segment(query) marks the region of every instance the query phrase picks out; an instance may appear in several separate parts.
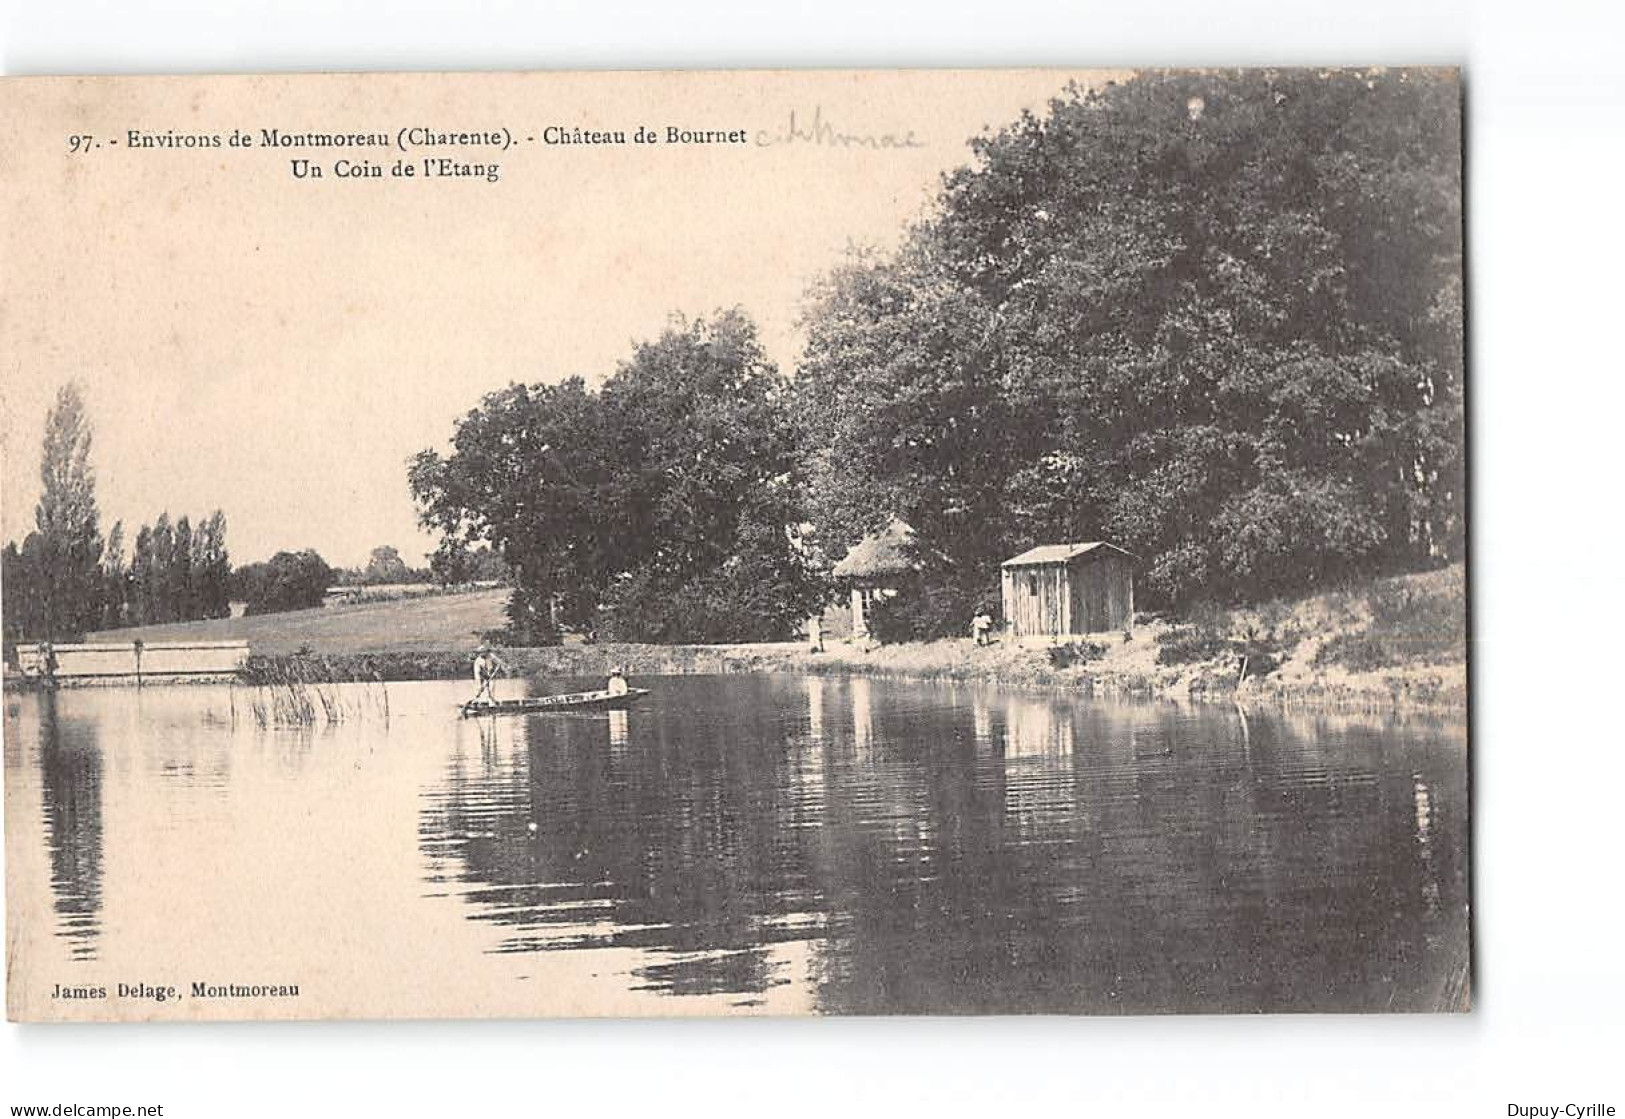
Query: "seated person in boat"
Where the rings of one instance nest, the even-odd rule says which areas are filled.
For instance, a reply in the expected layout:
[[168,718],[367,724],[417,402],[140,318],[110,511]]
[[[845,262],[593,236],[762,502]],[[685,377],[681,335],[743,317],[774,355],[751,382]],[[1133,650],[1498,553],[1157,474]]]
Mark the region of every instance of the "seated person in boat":
[[476,694],[470,702],[482,702],[493,705],[497,702],[492,690],[492,685],[496,676],[507,667],[488,645],[482,643],[475,652],[473,664],[474,681],[477,687]]
[[610,696],[628,695],[629,686],[622,669],[616,666],[609,674],[606,690]]

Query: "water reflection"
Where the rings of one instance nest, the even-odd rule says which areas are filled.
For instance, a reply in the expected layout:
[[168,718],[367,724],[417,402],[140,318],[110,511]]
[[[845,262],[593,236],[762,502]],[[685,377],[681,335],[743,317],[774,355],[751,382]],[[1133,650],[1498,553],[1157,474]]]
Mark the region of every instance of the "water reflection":
[[665,680],[657,698],[616,723],[543,716],[506,725],[502,764],[475,777],[454,759],[424,815],[425,850],[460,866],[473,919],[504,927],[494,952],[638,948],[635,982],[666,995],[729,994],[747,1005],[776,985],[796,982],[797,962],[773,949],[802,941],[818,1008],[833,1012],[1286,1010],[1428,1008],[1466,949],[1464,819],[1436,858],[1435,792],[1418,792],[1417,764],[1460,799],[1465,777],[1458,732],[1315,724],[1325,734],[1307,740],[1279,719],[1221,711],[1113,707],[863,680]]
[[860,678],[848,681],[849,703],[852,715],[852,742],[854,751],[861,757],[867,758],[873,752],[874,740],[872,684],[870,680]]
[[103,756],[91,724],[59,714],[55,696],[49,693],[42,697],[39,748],[41,786],[55,908],[59,917],[57,934],[69,941],[74,959],[94,959],[100,924],[103,864],[103,829],[102,810]]
[[[1113,1012],[1428,1009],[1461,1002],[1468,949],[1465,738],[1456,725],[1151,705],[1116,706],[963,686],[933,687],[878,680],[740,676],[666,679],[629,713],[456,719],[454,685],[392,685],[390,719],[314,731],[269,732],[225,717],[223,691],[21,697],[7,710],[7,800],[41,836],[38,882],[66,961],[118,963],[160,937],[208,964],[225,955],[262,966],[270,927],[289,951],[338,936],[409,964],[421,928],[450,1006],[472,1014],[488,1007],[457,1001],[471,974],[502,992],[565,960],[578,982],[671,1004],[848,1012]],[[149,914],[151,896],[186,898],[187,915]],[[273,883],[239,905],[249,873]],[[25,893],[30,853],[14,851]],[[231,927],[213,915],[243,911]]]
[[808,677],[804,684],[806,690],[808,714],[808,737],[821,743],[823,739],[825,680],[820,677]]
[[799,833],[794,795],[754,812],[734,802],[733,791],[779,785],[768,771],[785,763],[793,736],[770,709],[748,723],[748,735],[726,732],[714,738],[693,738],[662,722],[637,738],[639,753],[630,757],[619,750],[638,729],[638,715],[541,717],[487,722],[481,733],[499,736],[499,745],[476,771],[457,752],[447,767],[444,789],[427,793],[422,831],[425,849],[440,867],[456,862],[475,917],[504,927],[495,951],[513,953],[562,948],[659,948],[659,957],[636,971],[638,981],[672,993],[759,993],[775,983],[766,946],[806,934],[782,921],[782,904],[766,912],[748,901],[771,889],[782,902],[794,888],[777,869]]

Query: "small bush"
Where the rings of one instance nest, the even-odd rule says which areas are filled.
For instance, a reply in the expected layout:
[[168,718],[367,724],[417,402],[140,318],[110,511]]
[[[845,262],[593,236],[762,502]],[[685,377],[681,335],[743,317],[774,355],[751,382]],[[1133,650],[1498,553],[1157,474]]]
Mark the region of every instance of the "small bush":
[[824,590],[794,557],[780,557],[765,547],[747,555],[732,557],[717,570],[685,579],[647,564],[618,579],[607,593],[597,626],[603,639],[618,642],[670,644],[721,644],[782,641],[794,638],[807,617],[822,607]]
[[1241,659],[1239,674],[1240,678],[1263,677],[1275,672],[1285,660],[1288,647],[1297,644],[1296,632],[1287,626],[1282,615],[1278,614],[1272,619],[1267,612],[1264,617],[1265,627],[1262,631],[1256,626],[1248,625],[1240,641],[1232,642],[1233,649]]
[[1315,667],[1340,666],[1355,672],[1368,672],[1402,663],[1403,655],[1386,641],[1367,632],[1349,634],[1340,634],[1324,642],[1313,657]]
[[1048,651],[1049,662],[1052,668],[1062,669],[1089,663],[1105,656],[1108,651],[1106,645],[1085,640],[1051,647]]
[[[872,604],[867,619],[871,635],[883,644],[965,637],[969,634],[971,618],[988,604],[998,602],[997,586],[971,579],[962,584],[950,581],[928,581],[918,577],[900,580],[895,597],[876,597]],[[998,611],[989,609],[996,621]]]
[[1211,660],[1238,652],[1238,644],[1222,634],[1201,626],[1187,625],[1175,627],[1157,635],[1158,652],[1156,660],[1159,665],[1179,665]]
[[1245,659],[1240,675],[1245,678],[1257,678],[1267,676],[1279,668],[1284,658],[1278,653],[1263,651],[1244,653]]
[[866,614],[866,621],[870,637],[882,644],[896,644],[921,639],[922,633],[929,632],[929,627],[920,625],[917,616],[917,611],[909,608],[909,603],[901,602],[896,598],[877,597],[870,604]]

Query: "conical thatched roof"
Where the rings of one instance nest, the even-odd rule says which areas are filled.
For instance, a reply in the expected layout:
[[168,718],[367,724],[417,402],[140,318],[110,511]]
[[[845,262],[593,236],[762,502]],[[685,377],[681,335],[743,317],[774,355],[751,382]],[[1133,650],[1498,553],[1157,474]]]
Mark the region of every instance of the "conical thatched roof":
[[894,516],[884,528],[867,536],[851,549],[832,571],[834,578],[871,579],[911,572],[917,565],[908,553],[916,535],[911,527]]

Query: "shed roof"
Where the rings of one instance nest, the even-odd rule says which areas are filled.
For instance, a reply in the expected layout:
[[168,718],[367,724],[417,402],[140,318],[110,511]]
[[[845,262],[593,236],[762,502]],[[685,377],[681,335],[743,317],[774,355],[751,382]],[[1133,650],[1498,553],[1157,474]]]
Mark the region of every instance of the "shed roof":
[[1103,541],[1040,545],[1007,560],[1001,566],[1006,567],[1066,563],[1080,556],[1102,549],[1106,549],[1133,559],[1133,554],[1117,546]]
[[835,578],[869,578],[904,573],[914,570],[917,565],[908,551],[914,542],[914,529],[894,516],[884,528],[863,538],[831,571]]

